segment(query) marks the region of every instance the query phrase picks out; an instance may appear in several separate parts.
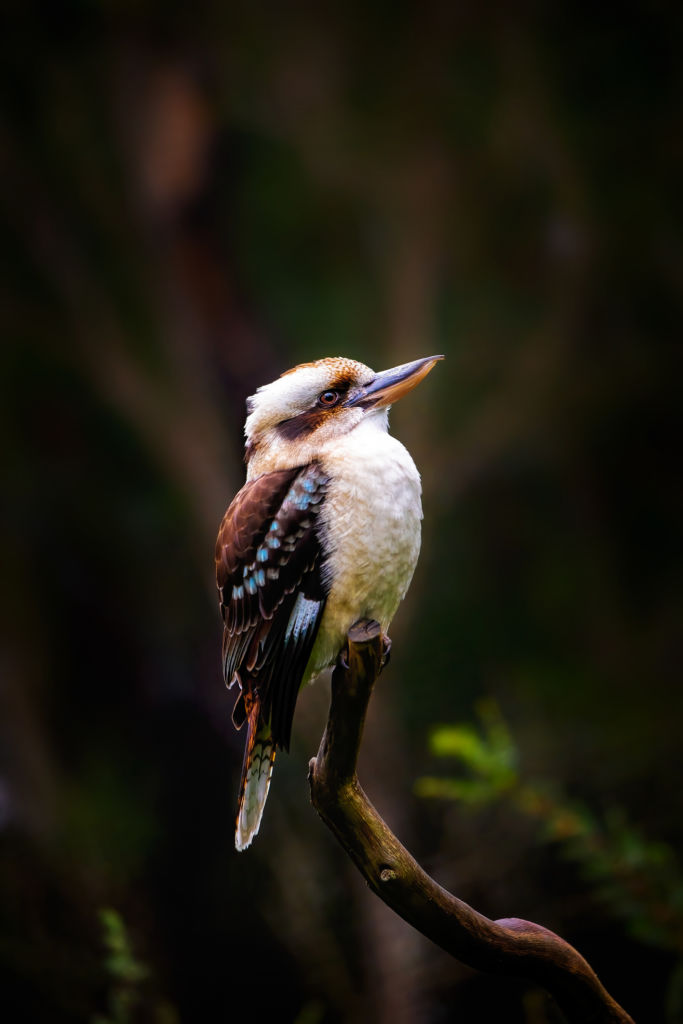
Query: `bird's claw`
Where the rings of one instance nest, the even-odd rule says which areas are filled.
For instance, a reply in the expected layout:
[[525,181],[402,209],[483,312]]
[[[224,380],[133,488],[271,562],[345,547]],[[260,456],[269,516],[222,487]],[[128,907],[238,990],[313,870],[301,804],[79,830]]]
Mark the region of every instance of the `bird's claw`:
[[380,672],[389,664],[392,646],[392,642],[390,638],[387,634],[382,634],[383,644],[383,652],[380,667]]

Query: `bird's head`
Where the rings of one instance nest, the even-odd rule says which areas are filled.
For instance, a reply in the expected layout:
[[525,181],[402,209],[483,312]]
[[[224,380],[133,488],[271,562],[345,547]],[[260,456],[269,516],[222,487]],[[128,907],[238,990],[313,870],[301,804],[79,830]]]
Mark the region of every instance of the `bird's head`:
[[363,423],[372,422],[380,429],[387,430],[389,406],[411,390],[427,375],[441,356],[430,356],[377,373],[362,363],[342,357],[330,357],[297,366],[270,383],[261,387],[247,401],[248,414],[245,426],[247,460],[251,476],[268,470],[303,464],[320,455],[325,448]]

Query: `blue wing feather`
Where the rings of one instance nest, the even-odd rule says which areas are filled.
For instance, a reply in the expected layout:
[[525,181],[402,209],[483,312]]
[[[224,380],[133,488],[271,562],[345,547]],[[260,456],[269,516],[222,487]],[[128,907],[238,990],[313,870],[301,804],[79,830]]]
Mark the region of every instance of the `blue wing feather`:
[[244,486],[228,509],[219,533],[216,549],[217,580],[224,620],[223,661],[226,684],[237,680],[243,690],[232,717],[237,725],[244,720],[242,701],[245,693],[258,698],[263,720],[271,725],[275,744],[287,748],[296,698],[322,616],[328,589],[322,570],[324,555],[317,514],[329,481],[317,462],[308,466],[264,475]]

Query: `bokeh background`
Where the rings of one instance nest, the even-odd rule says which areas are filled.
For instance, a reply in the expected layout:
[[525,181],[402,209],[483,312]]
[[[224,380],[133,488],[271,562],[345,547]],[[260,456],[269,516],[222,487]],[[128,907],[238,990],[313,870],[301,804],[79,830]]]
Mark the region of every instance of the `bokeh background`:
[[241,434],[246,396],[296,362],[339,353],[381,368],[440,351],[447,359],[392,414],[393,431],[409,446],[424,476],[424,547],[413,587],[393,625],[393,659],[374,697],[362,756],[361,781],[396,832],[437,880],[490,916],[524,916],[553,928],[580,948],[621,1003],[642,1022],[683,1020],[682,802],[680,380],[677,309],[681,284],[681,14],[674,4],[411,4],[113,3],[108,0],[29,1],[6,5],[1,37],[2,333],[0,415],[3,456],[0,729],[0,992],[6,1021],[170,1024],[266,1017],[299,1024],[438,1024],[451,1021],[556,1022],[560,1015],[534,986],[471,973],[413,932],[372,896],[310,807],[305,770],[325,724],[327,684],[318,684],[299,699],[292,755],[279,758],[261,835],[246,855],[233,851],[233,815],[243,739],[230,726],[231,699],[220,680],[220,626],[213,579],[213,543],[221,514],[243,479]]

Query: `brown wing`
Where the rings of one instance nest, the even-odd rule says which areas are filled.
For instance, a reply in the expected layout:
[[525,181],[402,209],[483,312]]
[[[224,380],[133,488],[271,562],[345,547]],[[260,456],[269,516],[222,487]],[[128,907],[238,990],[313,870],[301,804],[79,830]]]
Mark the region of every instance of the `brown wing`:
[[244,486],[229,507],[221,525],[216,544],[216,575],[224,624],[223,645],[223,667],[226,684],[239,683],[242,691],[232,716],[238,728],[244,720],[244,692],[258,697],[264,722],[270,721],[276,745],[288,748],[297,693],[317,634],[327,594],[322,568],[323,555],[319,533],[318,513],[329,480],[317,462],[307,466],[265,474]]

